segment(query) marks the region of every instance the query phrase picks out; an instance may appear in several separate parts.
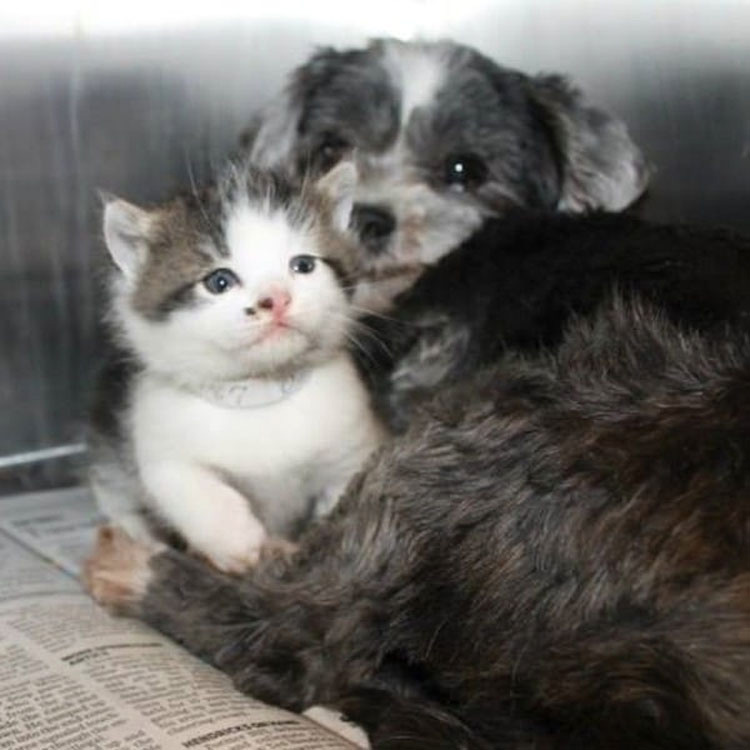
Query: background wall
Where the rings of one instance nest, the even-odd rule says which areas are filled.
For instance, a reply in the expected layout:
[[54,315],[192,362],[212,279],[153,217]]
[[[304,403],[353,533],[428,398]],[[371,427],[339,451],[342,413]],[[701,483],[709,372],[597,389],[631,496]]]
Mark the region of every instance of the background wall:
[[96,270],[103,251],[99,238],[99,209],[95,191],[98,186],[135,200],[157,199],[176,187],[200,180],[231,150],[248,118],[282,85],[286,73],[320,45],[357,46],[373,35],[449,37],[474,45],[500,62],[529,72],[554,71],[569,74],[595,102],[619,113],[658,170],[641,213],[658,219],[725,224],[750,229],[750,2],[737,0],[483,0],[379,0],[370,7],[322,0],[257,2],[87,2],[30,0],[0,11],[0,488],[70,482],[69,460],[34,463],[32,458],[77,455],[81,449],[86,400],[97,355],[98,286]]

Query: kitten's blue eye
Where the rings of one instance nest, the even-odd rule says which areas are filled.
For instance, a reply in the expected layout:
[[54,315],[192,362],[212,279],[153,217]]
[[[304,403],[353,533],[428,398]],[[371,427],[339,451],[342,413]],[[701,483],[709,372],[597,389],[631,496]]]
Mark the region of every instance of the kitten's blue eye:
[[289,266],[292,272],[302,274],[309,274],[316,268],[316,257],[309,255],[298,255],[291,258]]
[[214,271],[208,275],[203,279],[203,283],[206,289],[213,294],[221,294],[239,283],[237,276],[229,269],[222,268]]

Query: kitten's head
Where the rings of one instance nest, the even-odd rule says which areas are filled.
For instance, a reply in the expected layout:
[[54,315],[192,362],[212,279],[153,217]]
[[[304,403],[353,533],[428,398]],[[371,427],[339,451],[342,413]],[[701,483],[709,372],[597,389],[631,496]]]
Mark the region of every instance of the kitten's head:
[[104,237],[115,266],[112,273],[112,319],[122,343],[137,355],[144,366],[186,383],[261,377],[284,377],[324,360],[344,347],[350,316],[347,287],[353,255],[345,232],[350,216],[357,171],[347,162],[315,183],[294,191],[278,176],[246,166],[232,165],[218,183],[199,195],[180,196],[152,208],[140,208],[117,198],[105,198]]

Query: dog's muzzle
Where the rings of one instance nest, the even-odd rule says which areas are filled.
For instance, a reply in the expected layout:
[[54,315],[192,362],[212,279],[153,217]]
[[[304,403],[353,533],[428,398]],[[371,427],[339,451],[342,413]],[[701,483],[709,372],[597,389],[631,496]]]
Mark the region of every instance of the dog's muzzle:
[[351,225],[356,232],[362,244],[369,250],[376,254],[381,252],[386,248],[389,239],[396,228],[396,219],[390,210],[385,206],[368,204],[355,204],[352,212]]

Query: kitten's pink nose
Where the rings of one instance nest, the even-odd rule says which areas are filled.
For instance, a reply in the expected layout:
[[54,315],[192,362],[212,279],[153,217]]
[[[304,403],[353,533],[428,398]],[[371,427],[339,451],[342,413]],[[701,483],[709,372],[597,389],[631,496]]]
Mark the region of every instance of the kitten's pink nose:
[[272,311],[276,315],[282,314],[289,306],[291,302],[291,296],[288,291],[280,289],[276,289],[258,300],[257,306],[261,309]]

